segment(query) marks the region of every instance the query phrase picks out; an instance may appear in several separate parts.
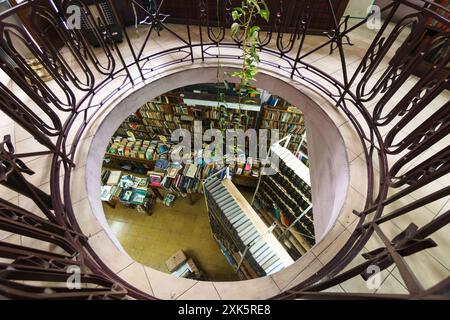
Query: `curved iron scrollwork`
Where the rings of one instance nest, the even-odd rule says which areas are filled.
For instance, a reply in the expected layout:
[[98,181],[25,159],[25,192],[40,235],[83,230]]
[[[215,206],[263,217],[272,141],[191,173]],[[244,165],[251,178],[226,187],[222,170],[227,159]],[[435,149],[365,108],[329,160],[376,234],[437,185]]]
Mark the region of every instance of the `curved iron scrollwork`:
[[[296,40],[301,37],[305,37],[312,14],[311,9],[311,0],[301,1],[295,2],[293,9],[292,7],[292,3],[283,4],[283,1],[280,1],[279,11],[276,12],[275,29],[277,33],[277,49],[284,54],[290,53],[296,43]],[[294,30],[288,30],[290,25],[294,25]],[[287,33],[289,37],[287,43],[284,39]],[[301,45],[298,51],[301,52]],[[304,44],[302,40],[301,44]]]
[[[151,12],[138,1],[126,0],[126,5],[152,21],[139,27],[146,35],[135,44],[118,11],[116,2],[107,1],[124,37],[124,43],[118,44],[107,27],[107,16],[97,0],[94,5],[98,14],[78,0],[53,1],[49,0],[24,1],[0,15],[0,65],[14,86],[24,93],[18,94],[9,86],[0,84],[0,109],[33,137],[44,150],[16,155],[11,137],[6,136],[0,144],[0,183],[28,198],[39,208],[39,214],[21,208],[6,199],[0,199],[0,231],[29,240],[19,244],[0,240],[0,296],[9,298],[96,299],[153,298],[123,281],[101,261],[81,231],[71,202],[70,183],[75,166],[74,155],[79,141],[91,120],[114,97],[137,83],[150,80],[156,72],[172,66],[206,61],[220,57],[223,62],[238,61],[241,39],[228,37],[233,1],[195,0],[190,1],[198,14],[198,29],[192,28],[191,17],[186,18],[186,31],[182,32],[158,17],[162,6]],[[271,24],[263,27],[259,35],[262,67],[273,68],[283,75],[316,90],[331,101],[347,116],[360,138],[368,171],[365,209],[353,212],[357,219],[354,231],[341,249],[315,274],[274,298],[281,299],[300,298],[438,298],[449,299],[450,277],[428,288],[423,286],[408,266],[406,259],[439,245],[433,235],[450,224],[450,211],[441,212],[430,221],[421,225],[413,221],[390,237],[383,229],[384,224],[438,201],[449,199],[450,187],[439,184],[428,190],[428,186],[450,173],[450,150],[448,145],[436,148],[437,144],[447,141],[450,133],[449,101],[418,118],[448,86],[450,79],[449,21],[450,10],[429,1],[414,2],[403,0],[393,1],[381,10],[387,15],[352,73],[347,65],[348,54],[345,45],[354,30],[364,27],[366,19],[350,27],[348,18],[338,19],[335,3],[329,0],[279,1],[271,11]],[[367,267],[375,264],[381,271],[396,266],[408,293],[399,295],[363,294],[357,292],[331,293],[324,290],[357,278],[368,279]],[[51,193],[46,193],[28,181],[33,172],[27,158],[46,155],[51,165],[49,177]],[[320,38],[320,44],[305,46],[317,7],[324,8],[330,18],[328,36]],[[309,59],[323,48],[329,47],[343,69],[341,75],[324,70]],[[437,45],[442,47],[439,58],[431,64],[429,73],[411,83],[415,69]],[[66,9],[71,5],[77,5],[81,10],[84,26],[81,30],[68,28]],[[172,38],[174,45],[165,50],[146,50],[156,44],[152,37],[155,30]],[[68,268],[80,267],[82,288],[67,289]],[[53,83],[51,88],[28,63],[30,58],[37,60],[50,76]],[[407,6],[418,11],[395,22],[393,18],[401,6]],[[7,18],[15,14],[29,16],[29,23],[21,25],[12,23]],[[432,37],[426,37],[427,26],[432,19],[440,26]],[[380,238],[381,244],[369,251],[364,248],[372,237]],[[38,28],[43,22],[55,30],[55,39],[49,38],[45,30]],[[413,200],[388,211],[389,206],[413,194]],[[88,29],[97,40],[98,48],[90,46]],[[403,89],[400,101],[392,103],[394,95]],[[223,49],[220,53],[210,53],[220,44]],[[58,48],[56,39],[64,44]]]

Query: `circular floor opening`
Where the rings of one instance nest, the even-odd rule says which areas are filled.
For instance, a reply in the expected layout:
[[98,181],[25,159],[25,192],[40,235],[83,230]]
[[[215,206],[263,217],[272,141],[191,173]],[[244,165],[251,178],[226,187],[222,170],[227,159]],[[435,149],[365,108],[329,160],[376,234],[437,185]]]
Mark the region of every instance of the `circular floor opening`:
[[[226,110],[231,109],[226,115],[233,124],[233,113],[242,114],[233,129],[245,129],[242,124],[252,124],[251,117],[244,114],[256,111],[233,108],[233,101],[225,101],[228,107],[221,106],[222,99],[213,91],[213,106],[198,106],[195,97],[188,97],[187,87],[212,84],[216,88],[217,68],[200,66],[176,71],[140,87],[109,106],[96,121],[96,132],[91,142],[86,165],[86,186],[92,212],[112,242],[104,246],[113,244],[121,251],[140,263],[167,275],[168,286],[175,287],[189,280],[179,278],[191,278],[214,282],[216,286],[221,282],[232,290],[252,284],[252,292],[257,293],[260,286],[277,284],[272,290],[294,284],[291,274],[303,269],[309,264],[315,248],[328,239],[342,210],[347,194],[349,179],[349,169],[345,145],[336,123],[328,116],[326,108],[333,108],[318,96],[313,100],[304,93],[307,89],[261,71],[252,84],[260,88],[257,95],[266,105],[257,103],[257,125],[261,132],[264,127],[263,116],[265,107],[276,113],[278,108],[283,112],[291,111],[303,119],[306,132],[303,150],[293,150],[291,145],[284,140],[274,146],[280,158],[277,169],[284,170],[281,178],[271,175],[253,176],[254,168],[261,165],[261,155],[254,156],[250,165],[226,165],[226,169],[216,168],[197,193],[187,192],[185,196],[174,193],[174,197],[165,197],[171,191],[161,187],[149,185],[163,180],[171,164],[169,160],[162,177],[157,178],[156,162],[160,159],[147,159],[147,152],[153,141],[161,138],[163,132],[158,132],[155,139],[148,140],[135,134],[129,137],[127,128],[122,128],[125,120],[133,116],[137,119],[136,112],[156,99],[156,104],[169,108],[170,102],[159,100],[161,96],[184,87],[184,93],[178,92],[178,99],[188,99],[187,108],[205,110],[206,107]],[[305,215],[295,216],[301,220],[309,213],[313,219],[314,238],[309,244],[311,249],[303,255],[300,247],[283,243],[286,237],[295,237],[291,233],[298,221],[289,218],[287,205],[294,207],[295,194],[287,191],[287,187],[296,187],[304,196],[307,191],[301,191],[304,185],[294,178],[300,168],[292,169],[292,160],[308,171],[309,166],[310,191],[312,207],[306,210]],[[108,181],[114,171],[121,171],[118,181],[125,175],[133,176],[127,187],[134,189],[139,188],[140,181],[136,177],[148,181],[147,189],[148,195],[153,193],[152,187],[156,187],[162,196],[153,195],[154,207],[146,206],[138,202],[130,207],[122,204],[120,198],[122,192],[114,193],[117,199],[108,196]],[[202,218],[196,226],[206,236],[196,238],[200,254],[183,247],[197,230],[185,228],[186,232],[192,232],[191,236],[168,236],[166,232],[150,233],[144,221],[157,220],[158,210],[166,210],[167,214],[159,213],[159,229],[165,231],[180,228],[197,219],[185,219],[190,215],[202,213]],[[133,172],[134,168],[115,166],[111,157],[126,157],[124,147],[122,156],[118,150],[110,150],[114,143],[121,143],[123,139],[134,144],[127,151],[128,158],[136,162],[152,160],[154,165],[141,172]],[[253,231],[251,225],[258,231],[254,238],[240,245],[233,246],[217,236],[219,230],[241,236]],[[234,220],[227,225],[218,225],[221,221],[219,215],[237,204],[239,208],[227,212],[231,219],[236,218],[239,211],[254,212],[236,226]],[[168,122],[167,117],[177,116],[184,121],[195,122],[195,116],[180,110],[175,112],[172,105],[172,112],[158,111],[162,119],[149,119]],[[182,174],[188,165],[197,173],[191,164],[200,165],[193,161],[171,171]],[[108,212],[115,205],[123,206],[122,215]],[[147,240],[135,242],[139,229],[145,232]],[[269,118],[266,123],[296,122],[283,119]],[[239,177],[243,183],[258,180],[256,186],[239,185]],[[178,142],[187,141],[178,125]],[[262,187],[275,189],[262,195],[256,193]],[[257,134],[257,142],[249,145],[252,150],[264,140]],[[215,141],[213,131],[201,143]],[[160,150],[157,142],[155,148],[163,153],[174,148],[165,146]],[[246,260],[248,252],[255,254],[253,263]],[[229,198],[231,192],[234,203],[225,205],[223,201]],[[128,121],[131,129],[136,128],[137,121]],[[250,101],[240,102],[250,108],[255,107]],[[155,122],[145,126],[156,130],[158,126]],[[145,141],[146,153],[138,154]],[[221,260],[220,264],[211,262],[213,256]],[[140,195],[138,191],[135,197],[145,199],[147,195]],[[231,73],[237,69],[226,67],[226,72]],[[198,117],[206,117],[205,113],[197,112]],[[202,155],[211,155],[210,151],[202,151]],[[308,245],[308,237],[304,237],[304,246]],[[278,101],[287,101],[285,105],[278,105]],[[212,127],[203,128],[203,118],[201,133]],[[270,94],[265,98],[260,95],[264,92]],[[241,279],[255,279],[251,281],[235,281]],[[300,110],[289,108],[291,103]],[[190,94],[203,94],[201,89],[196,92]],[[127,222],[130,215],[135,222]],[[267,147],[271,146],[269,133]],[[141,145],[134,149],[138,139]],[[133,191],[124,197],[133,197]],[[178,242],[174,245],[169,243],[174,239]],[[160,254],[159,262],[153,258]],[[296,256],[292,254],[295,250],[300,253]],[[239,148],[231,148],[235,153]],[[262,166],[268,170],[271,166]],[[267,266],[274,266],[267,271]]]
[[101,198],[105,215],[111,230],[126,252],[135,260],[160,271],[183,277],[212,281],[231,281],[251,279],[272,274],[292,264],[314,245],[315,237],[306,127],[304,114],[290,102],[266,90],[257,88],[242,99],[237,85],[212,83],[187,86],[172,90],[147,101],[126,118],[111,137],[105,151],[101,175]]

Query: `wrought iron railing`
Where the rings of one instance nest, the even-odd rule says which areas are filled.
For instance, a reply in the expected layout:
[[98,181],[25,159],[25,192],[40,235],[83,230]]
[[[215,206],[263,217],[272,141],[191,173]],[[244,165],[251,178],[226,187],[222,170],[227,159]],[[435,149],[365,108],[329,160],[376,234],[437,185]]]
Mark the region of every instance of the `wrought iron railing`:
[[[151,12],[138,1],[131,0],[123,1],[128,8],[147,20],[144,41],[136,44],[116,8],[117,2],[108,1],[123,37],[123,43],[115,43],[108,19],[98,1],[94,1],[100,16],[94,17],[92,10],[81,1],[27,0],[0,14],[0,66],[15,88],[0,83],[0,109],[35,139],[37,151],[16,154],[11,137],[6,136],[0,147],[0,180],[3,185],[31,199],[43,214],[36,214],[0,198],[0,230],[52,244],[60,248],[57,252],[0,241],[0,295],[9,298],[86,298],[101,299],[133,297],[138,298],[152,298],[124,281],[108,268],[96,254],[81,231],[72,206],[70,188],[71,178],[76,165],[74,155],[85,130],[98,111],[118,95],[174,65],[187,65],[220,59],[225,64],[240,60],[239,48],[243,39],[229,36],[233,1],[192,0],[190,5],[200,18],[194,26],[188,16],[184,25],[178,27],[163,22],[158,8]],[[332,17],[332,27],[318,46],[307,45],[313,1],[281,1],[271,14],[271,25],[264,27],[260,34],[261,67],[273,70],[321,93],[346,115],[359,135],[366,160],[368,183],[365,211],[353,213],[358,216],[358,223],[349,240],[321,270],[296,286],[274,298],[401,298],[449,298],[450,278],[444,279],[430,288],[424,288],[404,258],[435,246],[433,234],[450,224],[450,211],[443,212],[419,228],[413,223],[391,240],[383,231],[383,224],[440,199],[448,198],[450,191],[448,185],[441,188],[428,188],[429,184],[449,173],[450,150],[448,145],[433,152],[432,146],[448,138],[450,114],[448,101],[410,131],[402,132],[449,84],[449,10],[431,1],[394,0],[382,10],[384,19],[353,72],[347,66],[349,36],[358,28],[365,28],[367,18],[350,27],[347,19],[338,22],[332,0],[318,0]],[[383,270],[395,264],[409,294],[396,295],[345,293],[326,293],[322,291],[356,277],[368,277],[367,268],[371,264]],[[29,182],[28,176],[33,173],[26,160],[37,156],[49,156],[50,193],[46,193]],[[308,63],[313,55],[330,47],[342,67],[342,74],[332,75],[314,63]],[[439,41],[444,44],[438,59],[430,65],[429,72],[405,89],[413,73]],[[73,290],[57,284],[67,282],[67,267],[77,265],[82,269],[82,288]],[[365,262],[349,267],[373,235],[381,239],[385,246],[363,254]],[[90,30],[72,28],[67,24],[71,18],[66,10],[72,4],[81,8],[83,25]],[[386,207],[418,190],[424,195],[386,215]],[[174,45],[155,53],[148,54],[158,40],[156,32],[173,40]],[[30,65],[29,58],[37,60],[52,79],[45,83]],[[406,94],[388,110],[389,102],[400,88]],[[429,36],[425,36],[427,24],[432,20],[440,26]],[[402,8],[410,8],[415,12],[395,20]],[[23,24],[12,23],[11,16],[21,17]],[[286,23],[285,14],[295,6],[296,10],[289,12],[290,22]],[[90,46],[93,36],[99,47]],[[213,4],[218,4],[220,9],[211,10]],[[373,81],[374,74],[381,75]],[[35,281],[47,283],[40,286]]]

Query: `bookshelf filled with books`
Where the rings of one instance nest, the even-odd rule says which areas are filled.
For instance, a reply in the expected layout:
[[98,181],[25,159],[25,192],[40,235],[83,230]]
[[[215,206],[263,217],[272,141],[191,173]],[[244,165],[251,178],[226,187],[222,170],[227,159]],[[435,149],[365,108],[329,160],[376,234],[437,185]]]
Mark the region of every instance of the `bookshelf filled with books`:
[[[251,187],[256,187],[261,168],[260,161],[251,157],[239,158],[216,157],[214,150],[210,150],[208,145],[204,144],[204,148],[189,154],[183,154],[182,148],[173,142],[156,140],[145,140],[137,139],[130,142],[130,138],[126,138],[119,136],[114,136],[111,140],[106,150],[103,166],[140,173],[151,172],[154,178],[160,177],[159,181],[155,181],[158,187],[163,187],[168,190],[176,192],[180,194],[193,193],[198,193],[202,190],[199,181],[206,178],[212,173],[223,168],[228,165],[230,174],[236,184]],[[174,161],[172,155],[175,155],[181,161]]]
[[[262,116],[260,125],[260,129],[279,129],[279,138],[280,140],[289,135],[291,136],[288,147],[289,150],[294,153],[301,153],[307,156],[307,145],[305,137],[305,123],[303,114],[298,109],[283,102],[283,106],[265,105],[262,109]],[[267,101],[270,103],[271,99]]]
[[[194,127],[194,121],[201,121],[203,132],[208,129],[212,128],[221,130],[232,129],[241,129],[245,131],[256,127],[260,106],[256,104],[242,104],[237,108],[237,102],[229,102],[229,98],[222,103],[212,100],[211,94],[193,94],[178,92],[173,92],[161,96],[148,102],[142,106],[134,113],[127,118],[117,130],[118,135],[126,136],[139,139],[151,139],[161,135],[169,137],[175,129],[186,129],[193,133]],[[189,100],[186,96],[190,96]]]
[[197,86],[184,87],[162,95],[144,104],[135,112],[128,117],[117,130],[116,135],[136,139],[149,140],[156,139],[160,136],[170,137],[173,131],[177,129],[186,129],[193,133],[195,121],[201,121],[203,133],[208,129],[213,128],[221,130],[224,137],[225,129],[241,129],[245,131],[249,129],[278,129],[280,133],[280,139],[291,134],[291,140],[288,148],[295,153],[301,152],[307,157],[307,146],[304,138],[305,126],[303,114],[287,101],[266,91],[257,89],[254,94],[243,101],[237,95],[235,86],[231,83],[228,88],[219,84],[202,84]]
[[309,250],[315,243],[315,237],[313,219],[312,197],[309,176],[309,171],[307,167],[286,148],[276,145],[272,147],[271,152],[277,154],[279,161],[278,166],[272,166],[276,173],[272,175],[262,175],[259,182],[252,205],[258,210],[268,224],[276,223],[280,237],[288,240],[292,246],[286,246],[295,253],[291,256],[300,255]]
[[[214,214],[210,214],[210,225],[215,239],[219,245],[228,262],[233,268],[237,270],[237,273],[240,280],[246,280],[260,277],[266,275],[258,268],[257,264],[249,259],[243,259],[238,246],[239,240],[231,231],[229,226],[223,223],[224,219],[220,219]],[[214,206],[210,213],[215,209]]]
[[212,177],[206,181],[204,186],[210,224],[214,237],[219,244],[222,251],[241,279],[249,279],[272,274],[293,263],[294,261],[272,233],[272,228],[266,226],[257,213],[251,206],[230,180],[226,178],[222,180]]
[[[153,170],[156,161],[160,158],[169,160],[174,143],[170,141],[173,131],[180,128],[189,130],[193,140],[194,122],[201,121],[203,131],[212,128],[220,129],[224,137],[224,147],[226,138],[225,129],[257,129],[278,129],[280,140],[290,134],[288,149],[308,166],[307,146],[303,113],[281,98],[263,91],[251,97],[241,104],[233,89],[222,88],[218,90],[216,85],[203,84],[205,85],[181,88],[162,95],[146,103],[126,119],[118,129],[106,152],[105,163],[116,168],[140,172]],[[260,170],[260,160],[252,158],[233,161],[229,165],[233,180],[236,184],[255,188],[257,184]],[[249,143],[247,140],[244,152],[247,158],[249,153]],[[223,149],[224,154],[228,153]],[[221,90],[226,94],[221,94]]]

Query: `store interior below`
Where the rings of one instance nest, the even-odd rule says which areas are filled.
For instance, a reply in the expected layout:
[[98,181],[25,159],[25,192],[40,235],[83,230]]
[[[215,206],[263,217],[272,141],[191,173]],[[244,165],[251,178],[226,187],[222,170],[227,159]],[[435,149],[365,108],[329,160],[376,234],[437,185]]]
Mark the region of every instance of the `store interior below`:
[[[208,281],[235,281],[255,278],[279,271],[295,261],[314,245],[314,232],[305,123],[303,114],[288,102],[261,89],[243,104],[236,100],[236,88],[230,90],[217,84],[203,84],[178,89],[151,100],[128,117],[117,130],[107,147],[103,163],[101,196],[105,215],[111,230],[130,257],[136,261],[152,268],[175,276]],[[233,161],[216,158],[215,149],[204,143],[185,164],[172,159],[179,142],[172,139],[174,130],[181,128],[193,131],[194,121],[201,121],[203,128],[217,128],[223,132],[228,129],[255,130],[276,128],[279,137],[271,137],[266,158],[250,157],[250,141],[246,143]],[[277,152],[280,164],[270,176],[262,173],[266,168],[273,167],[273,163],[264,161]]]

